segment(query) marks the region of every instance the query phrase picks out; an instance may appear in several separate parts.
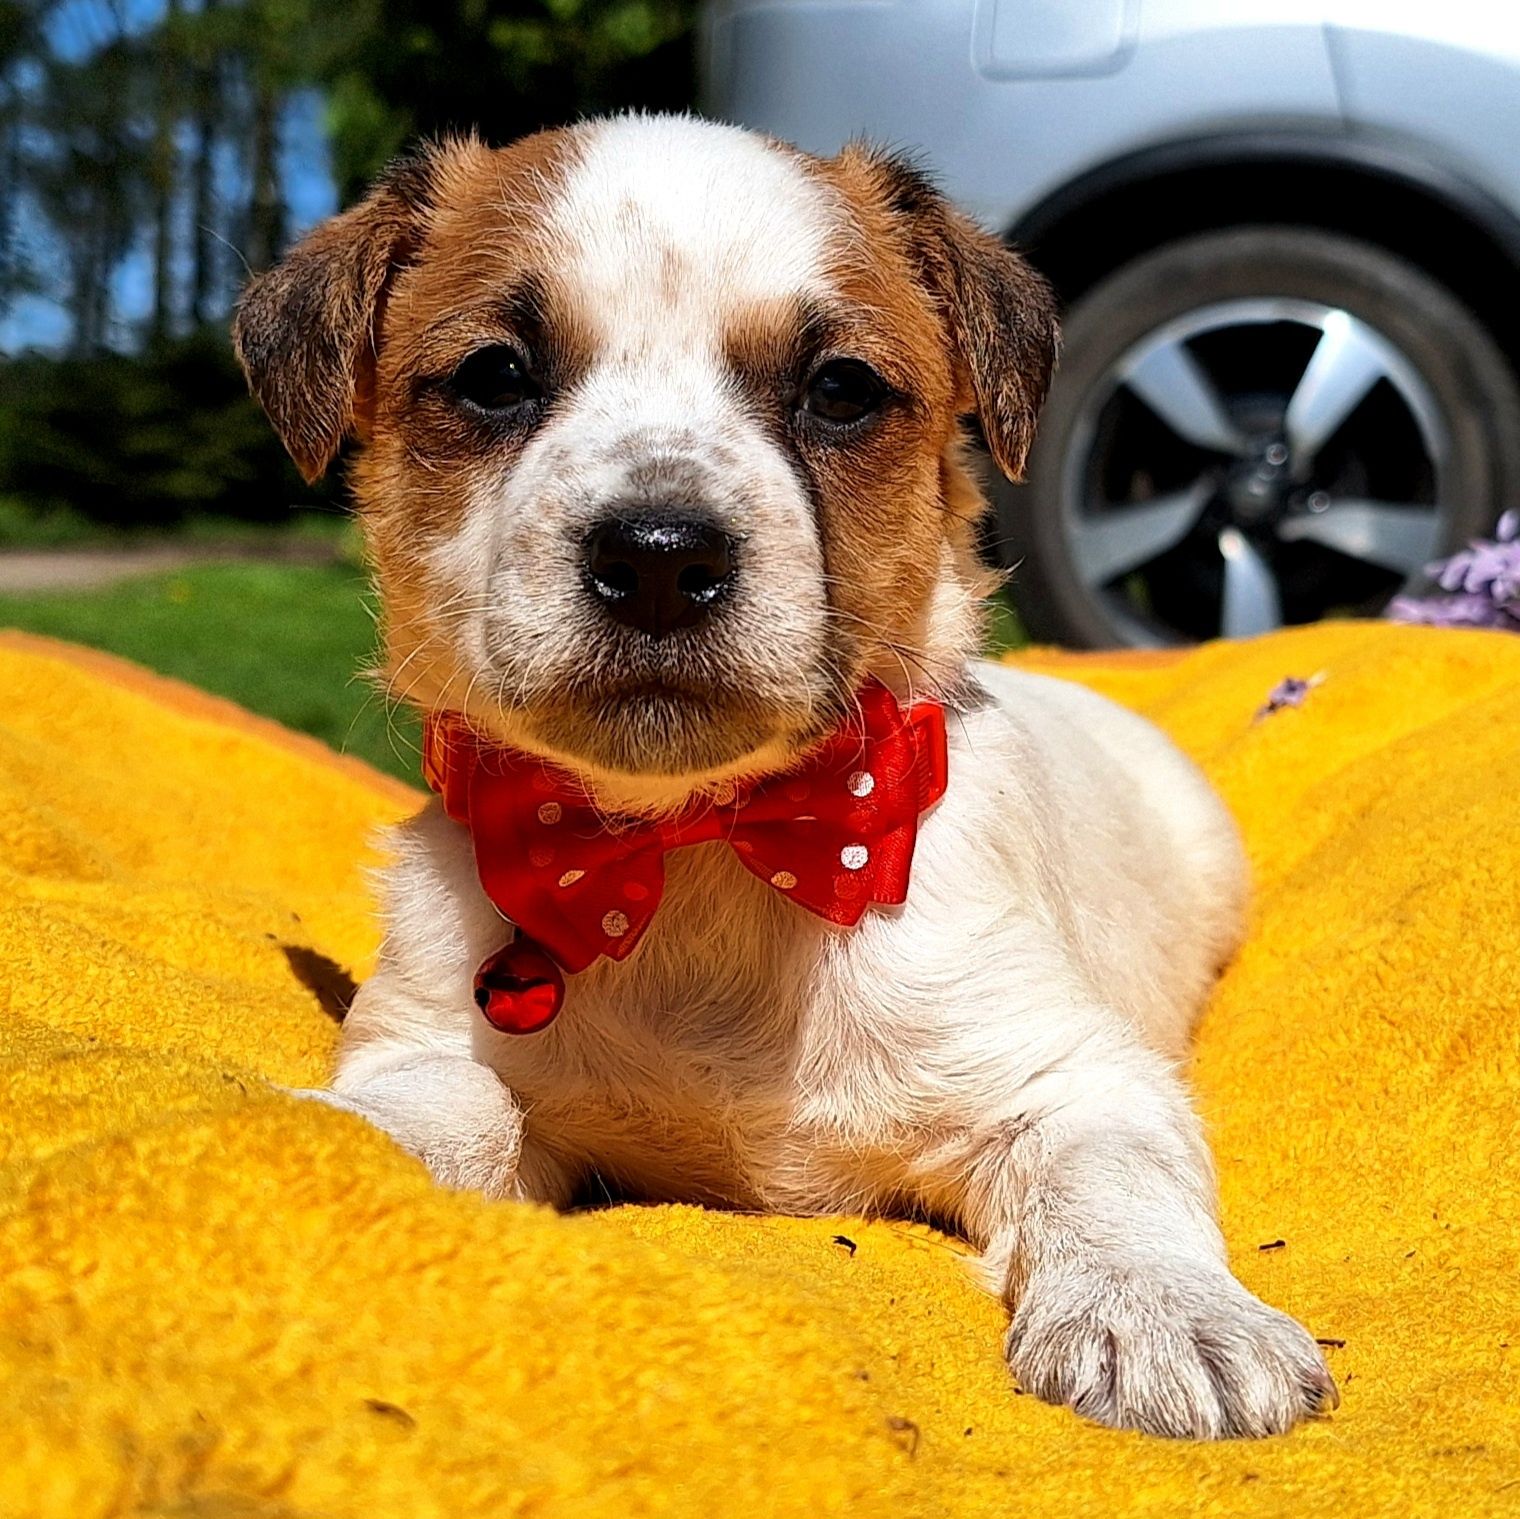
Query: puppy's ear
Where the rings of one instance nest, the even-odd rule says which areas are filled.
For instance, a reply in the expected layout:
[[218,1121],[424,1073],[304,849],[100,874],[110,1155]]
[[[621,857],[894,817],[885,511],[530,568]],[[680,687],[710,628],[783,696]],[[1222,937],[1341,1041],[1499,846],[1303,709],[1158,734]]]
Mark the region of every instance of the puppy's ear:
[[433,201],[440,159],[454,148],[429,145],[391,163],[362,202],[316,227],[274,267],[254,277],[239,299],[232,330],[235,350],[253,392],[306,481],[321,477],[349,433],[367,428],[375,352],[384,300],[392,276],[415,256]]
[[903,247],[923,286],[938,305],[989,449],[1004,474],[1015,480],[1021,476],[1060,348],[1056,298],[1049,284],[1020,255],[955,209],[916,166],[904,160],[857,146],[846,150],[863,156],[890,213],[904,233]]

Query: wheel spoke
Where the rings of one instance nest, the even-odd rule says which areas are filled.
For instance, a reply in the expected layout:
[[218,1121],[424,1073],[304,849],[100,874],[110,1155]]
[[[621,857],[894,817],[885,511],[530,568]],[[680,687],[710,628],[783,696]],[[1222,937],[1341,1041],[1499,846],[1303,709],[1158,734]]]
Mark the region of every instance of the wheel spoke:
[[1121,379],[1175,434],[1196,446],[1235,455],[1245,454],[1247,442],[1229,415],[1213,383],[1180,339],[1154,346],[1122,374]]
[[1343,311],[1333,311],[1325,318],[1322,334],[1287,407],[1284,424],[1293,470],[1301,475],[1327,441],[1341,428],[1375,384],[1388,373],[1380,342],[1366,326]]
[[1072,538],[1078,570],[1085,583],[1093,587],[1104,585],[1119,575],[1153,559],[1178,543],[1196,522],[1212,491],[1211,483],[1203,479],[1187,490],[1162,496],[1139,505],[1119,507],[1097,518],[1080,519],[1073,525]]
[[1435,554],[1439,541],[1440,519],[1435,508],[1400,505],[1360,500],[1335,501],[1321,513],[1285,519],[1279,526],[1278,536],[1286,541],[1308,540],[1406,576],[1420,571]]
[[1220,632],[1225,638],[1245,638],[1269,631],[1281,625],[1282,617],[1278,585],[1270,567],[1258,551],[1236,527],[1226,527],[1219,532],[1218,547],[1225,563]]

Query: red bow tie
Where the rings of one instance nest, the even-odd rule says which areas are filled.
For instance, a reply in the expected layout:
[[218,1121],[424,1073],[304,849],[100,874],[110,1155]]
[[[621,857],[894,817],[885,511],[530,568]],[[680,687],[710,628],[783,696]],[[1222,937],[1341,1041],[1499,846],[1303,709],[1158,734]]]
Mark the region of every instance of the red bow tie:
[[780,775],[728,785],[664,819],[606,818],[573,775],[536,757],[484,741],[456,714],[433,714],[425,724],[423,769],[450,818],[470,828],[481,885],[492,902],[519,930],[514,942],[480,967],[475,997],[492,1023],[508,1032],[531,1032],[548,1024],[564,995],[560,970],[578,973],[604,954],[620,960],[631,952],[655,915],[664,886],[664,856],[669,850],[717,839],[729,844],[745,868],[799,905],[834,923],[853,926],[871,904],[904,901],[920,814],[944,794],[947,770],[944,713],[938,701],[921,701],[904,710],[885,687],[873,681],[861,690],[855,714],[799,766]]

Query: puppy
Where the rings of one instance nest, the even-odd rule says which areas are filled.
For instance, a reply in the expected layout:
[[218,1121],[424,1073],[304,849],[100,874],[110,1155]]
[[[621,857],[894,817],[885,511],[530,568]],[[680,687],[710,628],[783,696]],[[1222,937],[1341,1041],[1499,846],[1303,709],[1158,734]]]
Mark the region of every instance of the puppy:
[[859,146],[825,160],[738,130],[683,118],[624,117],[539,135],[500,151],[453,140],[396,163],[362,203],[316,229],[242,298],[235,337],[251,386],[301,470],[315,479],[356,434],[355,492],[382,599],[390,689],[429,714],[429,774],[442,795],[394,835],[380,964],[350,1010],[331,1100],[376,1123],[448,1185],[563,1205],[594,1175],[640,1197],[800,1213],[873,1212],[927,1216],[962,1231],[1012,1313],[1005,1357],[1024,1388],[1105,1423],[1187,1438],[1273,1434],[1335,1399],[1311,1336],[1233,1280],[1215,1219],[1210,1157],[1177,1072],[1198,1007],[1241,935],[1246,873],[1233,824],[1194,768],[1148,724],[1074,685],[976,663],[986,578],[973,549],[982,503],[967,471],[959,419],[974,412],[997,465],[1019,475],[1053,363],[1057,332],[1050,291],[1016,255],[955,212],[912,167]]

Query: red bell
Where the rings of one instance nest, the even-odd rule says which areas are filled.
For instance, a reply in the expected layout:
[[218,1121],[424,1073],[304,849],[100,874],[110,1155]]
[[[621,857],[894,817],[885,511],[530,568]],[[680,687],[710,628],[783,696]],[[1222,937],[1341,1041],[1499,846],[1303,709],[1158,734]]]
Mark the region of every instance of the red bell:
[[518,1035],[536,1033],[546,1027],[559,1012],[565,996],[562,971],[546,950],[530,938],[519,935],[514,941],[482,962],[474,979],[474,1000],[490,1024],[504,1033]]

